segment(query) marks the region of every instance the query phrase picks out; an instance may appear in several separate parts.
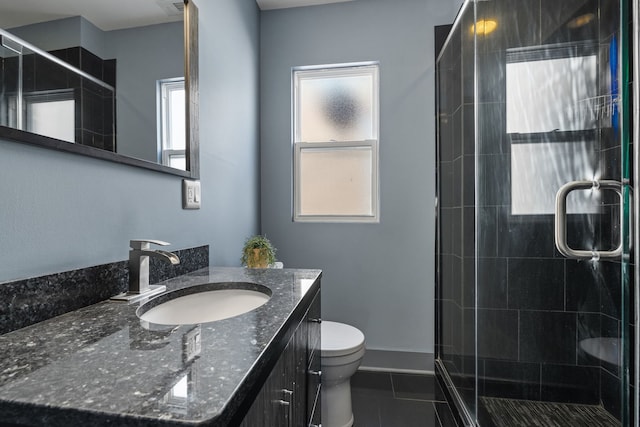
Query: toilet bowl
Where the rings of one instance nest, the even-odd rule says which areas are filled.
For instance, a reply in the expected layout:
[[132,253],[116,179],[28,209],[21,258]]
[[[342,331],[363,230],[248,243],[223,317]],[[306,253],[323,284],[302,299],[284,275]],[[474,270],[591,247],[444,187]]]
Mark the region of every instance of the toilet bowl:
[[363,333],[355,327],[337,322],[323,321],[321,325],[322,406],[322,427],[351,427],[354,421],[351,403],[350,377],[357,371],[365,352]]

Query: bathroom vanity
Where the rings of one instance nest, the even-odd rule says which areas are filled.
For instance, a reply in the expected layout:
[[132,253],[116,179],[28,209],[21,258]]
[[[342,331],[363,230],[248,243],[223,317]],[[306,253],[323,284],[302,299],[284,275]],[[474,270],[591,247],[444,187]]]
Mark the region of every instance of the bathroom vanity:
[[208,283],[240,282],[260,285],[270,289],[271,297],[264,305],[242,315],[207,323],[184,325],[162,325],[142,321],[136,313],[140,305],[104,301],[0,336],[0,424],[64,426],[76,425],[161,426],[305,426],[319,423],[320,359],[320,270],[219,268],[210,267],[163,282],[169,292]]

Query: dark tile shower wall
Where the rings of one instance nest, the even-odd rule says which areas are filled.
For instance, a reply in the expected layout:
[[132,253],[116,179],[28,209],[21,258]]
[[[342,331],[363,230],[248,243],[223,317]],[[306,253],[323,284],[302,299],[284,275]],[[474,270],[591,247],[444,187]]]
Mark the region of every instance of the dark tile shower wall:
[[[36,54],[24,54],[23,59],[23,90],[25,94],[36,94],[40,97],[47,96],[53,97],[60,94],[61,90],[67,89],[72,90],[75,101],[75,143],[116,152],[115,127],[115,94],[92,82]],[[82,47],[74,47],[52,51],[51,54],[101,80],[115,87],[115,59],[103,60]],[[17,88],[18,78],[18,58],[14,56],[2,59],[2,80],[4,88]],[[3,97],[11,94],[4,92]]]
[[[566,4],[556,7],[550,1],[520,3],[508,11],[508,22],[518,22],[517,30],[478,38],[480,83],[479,88],[479,121],[490,125],[480,129],[478,158],[482,183],[478,197],[489,237],[481,242],[478,263],[479,279],[478,340],[479,371],[485,371],[479,382],[480,395],[603,405],[615,415],[619,414],[620,373],[618,369],[586,354],[579,343],[586,338],[620,337],[620,264],[611,261],[581,262],[566,259],[555,250],[553,215],[512,215],[511,191],[526,191],[526,188],[511,189],[511,172],[511,144],[536,143],[531,138],[497,131],[506,129],[505,54],[507,49],[594,40],[600,53],[599,81],[606,81],[608,50],[614,28],[597,22],[572,32],[564,24],[573,17],[593,13],[597,16],[608,16],[620,6],[614,1],[584,2],[577,10]],[[618,213],[616,205],[604,206],[601,214],[569,215],[569,246],[578,248],[585,247],[610,248],[618,239],[619,230],[613,225]],[[619,162],[610,161],[620,155],[619,139],[613,137],[610,124],[600,123],[605,129],[596,135],[564,135],[562,141],[584,138],[595,146],[596,162],[593,169],[601,171],[601,179],[620,179]],[[501,1],[479,4],[479,19],[500,15],[507,5]],[[536,135],[540,142],[554,142],[555,135]],[[601,87],[599,95],[608,95],[608,87]],[[537,23],[532,17],[542,17]]]
[[[76,141],[81,144],[114,152],[116,151],[115,126],[115,94],[92,82],[87,79],[77,77],[70,73],[71,85],[74,89],[76,101]],[[116,86],[115,65],[116,59],[104,60],[82,47],[73,47],[49,52],[94,77],[114,87]]]
[[[616,20],[607,18],[618,13],[619,1],[554,2],[547,0],[524,2],[498,1],[476,3],[478,19],[498,19],[497,32],[477,39],[477,104],[473,105],[473,21],[463,16],[437,65],[439,92],[439,258],[437,351],[469,408],[475,413],[473,397],[475,369],[472,359],[477,355],[478,395],[483,396],[579,403],[600,404],[617,417],[620,413],[620,368],[593,357],[581,349],[580,342],[589,338],[618,338],[621,330],[621,265],[614,261],[582,262],[566,259],[555,249],[553,215],[513,215],[511,200],[511,169],[512,144],[533,143],[532,138],[506,134],[506,73],[507,49],[591,40],[599,54],[599,82],[607,82],[609,45],[617,27]],[[577,248],[593,246],[608,249],[619,239],[617,198],[605,193],[601,214],[569,215],[569,245]],[[620,180],[620,141],[605,117],[599,122],[603,129],[593,134],[584,133],[562,136],[588,140],[594,147],[594,169],[601,172],[600,178]],[[571,18],[593,12],[601,20],[571,31],[565,25]],[[474,152],[474,107],[477,111],[478,153]],[[539,142],[554,142],[555,135],[538,135]],[[474,256],[475,215],[477,219],[477,260]],[[599,89],[601,95],[609,94],[609,85],[603,83]],[[477,261],[478,295],[474,292]],[[477,184],[474,163],[479,167]]]

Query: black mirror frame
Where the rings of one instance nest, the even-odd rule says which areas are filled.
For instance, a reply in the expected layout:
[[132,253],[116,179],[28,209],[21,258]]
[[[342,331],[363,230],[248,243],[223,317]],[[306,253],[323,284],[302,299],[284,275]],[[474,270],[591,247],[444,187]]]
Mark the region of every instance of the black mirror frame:
[[186,139],[188,142],[186,160],[187,170],[185,171],[156,163],[123,155],[93,147],[70,143],[65,141],[4,126],[0,126],[0,139],[33,145],[49,149],[81,155],[122,164],[133,166],[192,179],[199,179],[200,172],[199,161],[198,91],[198,10],[195,4],[189,0],[184,0],[185,8],[184,16],[185,68],[185,88],[187,92],[186,115],[188,122]]

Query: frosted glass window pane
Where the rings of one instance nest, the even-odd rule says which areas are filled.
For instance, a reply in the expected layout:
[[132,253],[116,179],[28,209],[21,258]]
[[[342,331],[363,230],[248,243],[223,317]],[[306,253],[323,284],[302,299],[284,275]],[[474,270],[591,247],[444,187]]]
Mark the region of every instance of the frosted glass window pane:
[[374,124],[374,97],[373,93],[374,83],[372,74],[346,76],[301,78],[299,85],[299,121],[300,141],[309,142],[336,141],[358,141],[375,139]]
[[[598,176],[593,165],[597,163],[594,151],[590,144],[586,142],[569,142],[561,143],[534,143],[512,144],[511,149],[511,180],[512,214],[517,215],[546,214],[555,214],[555,196],[561,186],[571,181],[582,180],[592,180]],[[567,198],[567,213],[600,213],[601,191],[572,191]]]
[[523,62],[508,63],[506,67],[506,101],[507,133],[530,133],[558,131],[576,131],[596,128],[596,121],[602,107],[599,103],[603,101],[597,99],[597,64],[596,55]]
[[27,103],[27,110],[26,114],[27,124],[27,131],[70,142],[75,142],[75,104],[74,100],[64,100],[62,101],[32,102]]
[[328,149],[302,149],[300,155],[300,168],[301,172],[300,181],[300,215],[373,215],[372,200],[372,149],[366,148]]

